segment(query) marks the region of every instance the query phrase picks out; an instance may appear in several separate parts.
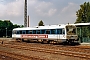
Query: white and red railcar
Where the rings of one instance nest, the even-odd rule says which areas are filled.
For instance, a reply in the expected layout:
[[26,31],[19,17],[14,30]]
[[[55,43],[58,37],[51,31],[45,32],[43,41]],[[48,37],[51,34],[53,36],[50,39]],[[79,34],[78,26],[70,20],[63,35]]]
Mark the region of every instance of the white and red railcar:
[[74,25],[53,25],[49,26],[43,26],[29,27],[17,28],[13,29],[12,34],[12,38],[16,39],[17,40],[29,40],[27,41],[35,40],[39,42],[49,42],[47,43],[54,42],[58,42],[56,43],[63,42],[67,42],[65,41],[70,42],[72,42],[77,41],[78,37],[76,32],[77,30],[76,31],[76,26]]

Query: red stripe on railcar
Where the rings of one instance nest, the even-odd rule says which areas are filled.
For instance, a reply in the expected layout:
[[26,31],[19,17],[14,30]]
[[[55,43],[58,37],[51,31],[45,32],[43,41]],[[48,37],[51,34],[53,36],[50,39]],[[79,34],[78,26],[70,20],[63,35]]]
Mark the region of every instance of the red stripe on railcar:
[[21,35],[22,38],[48,38],[48,35],[43,34],[45,35],[43,35],[39,34],[41,35],[32,34],[26,35],[28,34]]

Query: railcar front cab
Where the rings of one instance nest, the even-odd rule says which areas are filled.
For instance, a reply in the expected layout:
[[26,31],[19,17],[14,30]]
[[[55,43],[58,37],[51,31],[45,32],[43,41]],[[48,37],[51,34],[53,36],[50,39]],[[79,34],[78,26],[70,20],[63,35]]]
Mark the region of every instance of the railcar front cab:
[[75,31],[77,31],[76,26],[72,25],[67,25],[66,28],[66,38],[67,42],[71,43],[75,41],[79,41],[78,40],[77,32]]
[[18,41],[22,40],[21,39],[19,33],[22,33],[16,30],[13,30],[12,33],[12,39],[14,39]]

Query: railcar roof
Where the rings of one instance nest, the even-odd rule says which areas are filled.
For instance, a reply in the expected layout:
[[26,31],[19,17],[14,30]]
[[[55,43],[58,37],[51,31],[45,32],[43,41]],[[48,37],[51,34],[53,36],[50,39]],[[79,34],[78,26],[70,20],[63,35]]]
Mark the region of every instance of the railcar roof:
[[61,28],[65,28],[66,25],[54,25],[50,26],[41,26],[29,27],[18,28],[12,29],[15,30],[33,30],[46,29],[54,29],[58,28],[56,29]]

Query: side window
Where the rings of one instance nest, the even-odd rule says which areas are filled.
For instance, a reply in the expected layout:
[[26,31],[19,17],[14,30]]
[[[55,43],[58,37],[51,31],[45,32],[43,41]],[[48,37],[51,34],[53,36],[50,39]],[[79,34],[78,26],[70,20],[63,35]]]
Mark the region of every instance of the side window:
[[55,29],[51,29],[51,34],[56,34],[56,30]]
[[26,31],[24,30],[23,29],[22,34],[26,34]]
[[62,34],[62,29],[57,29],[57,34]]
[[12,34],[16,34],[16,31],[14,30],[13,29]]
[[26,30],[26,34],[32,34],[32,30]]
[[37,34],[40,34],[40,30],[37,30]]
[[30,34],[27,32],[30,30],[26,30],[26,34]]
[[22,31],[20,31],[20,34],[22,34]]
[[46,34],[50,34],[50,29],[48,29],[47,31],[46,29]]
[[45,34],[45,30],[41,30],[41,34]]
[[32,34],[32,30],[28,30],[28,34]]
[[16,34],[20,34],[20,31],[16,31]]
[[36,34],[36,30],[33,30],[33,34]]

